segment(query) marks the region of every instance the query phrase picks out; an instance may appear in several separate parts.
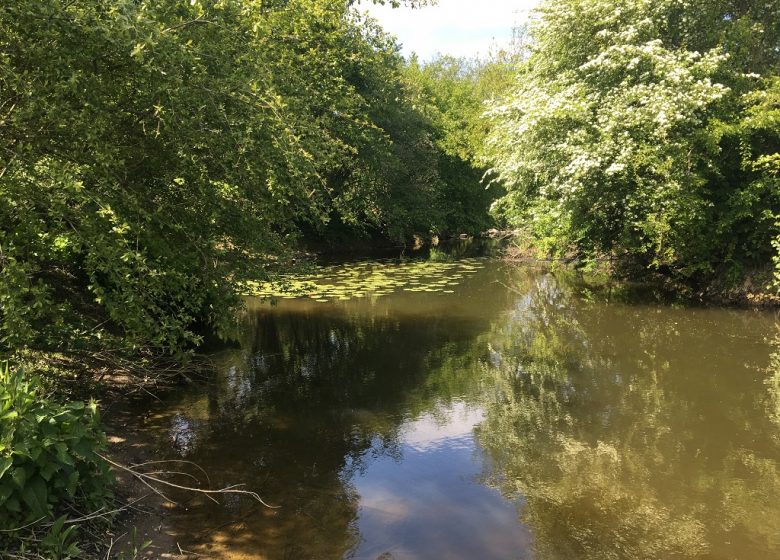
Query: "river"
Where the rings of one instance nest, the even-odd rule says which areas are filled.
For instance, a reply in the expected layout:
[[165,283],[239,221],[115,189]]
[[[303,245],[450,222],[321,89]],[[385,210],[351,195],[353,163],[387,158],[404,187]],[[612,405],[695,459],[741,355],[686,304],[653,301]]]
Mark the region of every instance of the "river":
[[[242,317],[239,345],[214,353],[214,380],[180,389],[153,405],[143,424],[156,458],[191,460],[210,474],[212,488],[242,483],[278,508],[270,509],[242,496],[227,497],[218,505],[192,496],[160,517],[159,531],[184,549],[212,558],[249,559],[647,559],[676,558],[760,560],[780,557],[780,376],[777,372],[775,313],[689,305],[652,289],[626,286],[590,287],[565,274],[484,259],[448,260],[440,256],[434,261],[366,262],[327,267],[312,274],[313,287],[294,278],[287,298],[258,285]],[[181,469],[203,476],[184,463]]]

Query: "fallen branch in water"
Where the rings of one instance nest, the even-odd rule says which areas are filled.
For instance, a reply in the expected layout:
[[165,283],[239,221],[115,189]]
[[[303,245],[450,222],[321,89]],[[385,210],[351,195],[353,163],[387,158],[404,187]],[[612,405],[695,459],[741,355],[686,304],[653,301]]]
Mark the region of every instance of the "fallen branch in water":
[[[195,493],[203,495],[217,504],[218,502],[213,495],[224,495],[228,494],[237,495],[244,495],[258,502],[264,506],[273,509],[277,509],[282,506],[273,506],[266,503],[256,492],[239,489],[244,484],[238,484],[215,490],[197,488],[176,484],[137,470],[133,468],[115,462],[102,455],[96,454],[102,459],[114,467],[127,472],[165,500],[178,505],[176,501],[168,497],[158,488],[154,486],[156,484],[183,491]],[[190,463],[187,461],[174,461],[169,462],[179,462]],[[159,475],[159,470],[154,472]]]

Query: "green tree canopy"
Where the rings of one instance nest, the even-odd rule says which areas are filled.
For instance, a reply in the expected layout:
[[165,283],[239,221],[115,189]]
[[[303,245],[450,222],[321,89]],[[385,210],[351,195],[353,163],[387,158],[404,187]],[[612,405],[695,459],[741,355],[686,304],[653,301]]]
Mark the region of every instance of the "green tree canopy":
[[573,252],[587,258],[607,254],[694,280],[705,280],[720,272],[739,277],[746,268],[765,265],[771,259],[771,244],[780,203],[776,169],[770,169],[778,151],[780,131],[770,109],[778,65],[780,6],[777,2],[718,2],[590,0],[566,0],[544,3],[534,31],[534,53],[521,68],[512,97],[491,107],[492,127],[487,158],[494,174],[510,191],[494,209],[512,224],[530,227],[544,250],[559,254]]
[[202,327],[221,328],[237,301],[237,282],[243,277],[261,278],[283,265],[301,232],[325,235],[333,222],[395,239],[445,229],[443,186],[431,122],[412,103],[396,41],[343,0],[235,0],[70,2],[19,0],[0,8],[0,352],[21,348],[67,348],[115,333],[131,344],[180,349],[198,340]]

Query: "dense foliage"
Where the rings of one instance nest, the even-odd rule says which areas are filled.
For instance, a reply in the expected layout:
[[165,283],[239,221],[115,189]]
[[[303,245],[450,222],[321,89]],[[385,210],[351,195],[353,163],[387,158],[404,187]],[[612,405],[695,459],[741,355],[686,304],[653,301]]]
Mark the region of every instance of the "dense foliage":
[[697,282],[710,282],[715,276],[738,280],[748,270],[770,264],[780,208],[778,90],[780,35],[780,2],[687,1],[561,0],[544,2],[534,33],[534,52],[520,70],[512,97],[492,108],[493,127],[488,150],[494,174],[510,191],[494,208],[511,223],[531,229],[543,251],[591,258],[607,256]]
[[512,52],[501,51],[486,60],[470,60],[444,56],[422,65],[415,57],[408,64],[405,72],[407,80],[416,88],[413,100],[433,126],[432,135],[438,150],[438,168],[442,183],[440,191],[443,198],[443,229],[474,234],[493,226],[488,210],[492,202],[504,193],[498,184],[480,188],[485,169],[479,158],[488,132],[488,124],[484,116],[485,104],[502,98],[511,86],[515,59]]
[[[488,223],[488,204],[471,158],[445,146],[455,131],[440,132],[442,120],[427,110],[435,79],[413,80],[393,38],[346,0],[160,0],[19,0],[0,5],[0,357],[42,356],[51,353],[82,356],[101,349],[132,351],[142,348],[178,355],[197,345],[206,330],[225,330],[233,319],[243,279],[263,280],[290,267],[300,240],[364,236],[402,242],[413,236],[477,230]],[[60,404],[41,395],[36,379],[17,367],[0,380],[0,529],[7,530],[41,520],[62,557],[73,527],[57,516],[70,506],[85,514],[98,509],[105,498],[106,471],[95,453],[102,444],[94,405]],[[468,99],[470,119],[481,113],[481,100]],[[38,535],[41,523],[26,528]]]
[[22,348],[68,350],[114,335],[130,346],[150,345],[176,351],[196,343],[204,326],[221,329],[237,301],[236,282],[246,275],[261,279],[274,267],[283,267],[298,236],[321,237],[346,232],[403,240],[413,235],[483,227],[487,203],[470,166],[439,146],[438,124],[413,103],[421,88],[404,76],[404,63],[392,38],[342,0],[293,0],[275,3],[243,0],[178,2],[22,0],[0,6],[0,301],[0,353]]

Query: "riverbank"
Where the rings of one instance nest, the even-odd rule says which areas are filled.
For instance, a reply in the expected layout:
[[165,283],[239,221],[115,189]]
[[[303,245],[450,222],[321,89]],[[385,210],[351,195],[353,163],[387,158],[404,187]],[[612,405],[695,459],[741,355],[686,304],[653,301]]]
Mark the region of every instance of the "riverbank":
[[[115,468],[117,498],[127,506],[113,521],[112,533],[116,543],[113,547],[115,551],[132,551],[130,558],[148,558],[172,560],[188,560],[200,557],[189,553],[177,546],[181,536],[166,531],[166,520],[174,508],[189,508],[193,504],[188,501],[181,505],[164,496],[165,488],[150,487],[127,471]],[[187,465],[159,462],[161,448],[172,444],[167,434],[150,426],[150,422],[156,413],[154,404],[174,390],[170,389],[151,398],[128,401],[117,400],[108,404],[104,416],[108,445],[108,452],[112,460],[120,464],[146,472],[152,472],[161,477],[166,477],[165,471],[180,472],[191,468]],[[105,550],[105,557],[111,557],[111,550]],[[186,480],[189,485],[193,480]]]
[[602,284],[643,284],[679,294],[680,299],[699,304],[746,307],[773,308],[780,307],[780,289],[776,283],[775,270],[770,266],[748,271],[736,278],[733,272],[724,268],[713,273],[705,283],[698,283],[646,268],[628,265],[613,259],[603,258],[583,263],[574,254],[558,259],[540,257],[538,248],[519,230],[498,233],[506,241],[500,257],[507,262],[518,264],[543,264],[554,270],[564,270],[580,274],[584,282],[596,286]]

